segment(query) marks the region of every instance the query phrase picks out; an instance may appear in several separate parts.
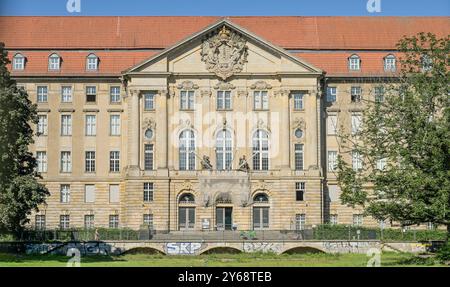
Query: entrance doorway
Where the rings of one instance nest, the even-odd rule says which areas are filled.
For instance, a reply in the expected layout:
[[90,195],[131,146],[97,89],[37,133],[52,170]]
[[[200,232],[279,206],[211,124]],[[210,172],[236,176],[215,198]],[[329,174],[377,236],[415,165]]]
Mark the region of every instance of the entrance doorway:
[[232,207],[217,207],[216,210],[216,224],[217,230],[232,230],[232,223],[233,225],[232,216]]

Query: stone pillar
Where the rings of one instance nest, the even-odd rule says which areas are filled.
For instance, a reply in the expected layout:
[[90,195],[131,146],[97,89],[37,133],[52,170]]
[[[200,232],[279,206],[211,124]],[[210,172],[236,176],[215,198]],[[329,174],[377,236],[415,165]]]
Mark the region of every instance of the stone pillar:
[[309,96],[313,98],[314,107],[313,106],[316,116],[315,121],[311,121],[312,125],[309,129],[310,130],[314,132],[313,141],[311,145],[310,146],[315,148],[314,153],[314,161],[310,164],[313,165],[318,171],[320,165],[319,160],[320,149],[319,140],[320,130],[319,132],[320,122],[320,109],[319,111],[320,105],[319,107],[320,96],[317,92],[316,90],[310,90],[309,92]]
[[140,118],[139,103],[139,90],[133,89],[129,91],[130,95],[130,124],[129,128],[130,132],[130,142],[129,140],[130,146],[130,167],[129,165],[130,170],[139,170],[139,159],[140,137],[140,121],[139,116]]
[[279,152],[281,155],[280,169],[290,169],[290,153],[291,149],[290,145],[291,141],[290,134],[291,133],[290,128],[290,110],[289,99],[290,91],[282,89],[278,91],[278,95],[280,98],[280,113],[279,117],[280,123],[279,127],[280,133],[279,132],[280,137],[279,142]]
[[156,129],[157,143],[157,147],[159,151],[157,151],[158,158],[157,165],[158,170],[167,170],[168,166],[168,138],[169,134],[168,127],[168,109],[167,98],[168,94],[167,90],[158,90],[157,113],[158,111],[157,117],[158,117]]

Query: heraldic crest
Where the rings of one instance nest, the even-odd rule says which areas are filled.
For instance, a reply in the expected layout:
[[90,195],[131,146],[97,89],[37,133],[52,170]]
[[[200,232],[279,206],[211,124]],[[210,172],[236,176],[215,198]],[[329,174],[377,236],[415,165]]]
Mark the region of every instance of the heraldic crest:
[[224,25],[221,30],[215,35],[205,40],[202,44],[202,48],[201,53],[202,61],[206,63],[207,70],[214,73],[223,80],[225,80],[234,74],[242,71],[244,63],[246,62],[248,53],[247,51],[246,40],[241,36],[233,31],[229,31]]

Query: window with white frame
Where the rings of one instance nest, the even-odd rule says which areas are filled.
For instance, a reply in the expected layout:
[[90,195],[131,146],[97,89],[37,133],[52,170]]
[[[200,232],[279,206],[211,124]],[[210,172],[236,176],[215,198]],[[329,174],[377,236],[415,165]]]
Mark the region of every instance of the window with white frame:
[[294,145],[295,159],[295,170],[303,170],[304,166],[303,161],[303,152],[304,154],[303,148],[303,144],[296,144]]
[[38,151],[36,152],[37,168],[37,172],[42,173],[48,172],[47,171],[47,155],[46,151]]
[[85,202],[88,203],[94,203],[95,201],[95,185],[91,184],[87,184],[89,185],[85,185]]
[[194,131],[190,130],[185,130],[180,133],[179,142],[179,170],[195,170],[195,136]]
[[25,58],[22,54],[18,53],[13,57],[13,64],[12,66],[14,70],[24,70],[25,66]]
[[119,185],[110,185],[109,188],[109,202],[112,203],[119,203],[120,201],[120,190]]
[[96,115],[86,115],[85,118],[85,132],[86,136],[95,136],[96,134]]
[[351,102],[356,103],[357,103],[361,102],[362,96],[361,98],[362,91],[361,87],[357,86],[352,86],[351,89]]
[[48,87],[46,86],[38,86],[37,89],[37,102],[40,103],[44,103],[48,102]]
[[394,55],[389,55],[384,58],[384,69],[385,71],[389,71],[394,72],[396,69],[396,59]]
[[331,114],[327,116],[327,134],[330,135],[336,135],[337,133],[337,115],[335,114]]
[[356,226],[362,226],[363,224],[363,215],[361,214],[354,214],[353,217],[353,225]]
[[357,133],[361,131],[362,119],[362,115],[360,114],[355,113],[351,115],[351,131],[352,135],[356,135]]
[[304,214],[296,214],[296,221],[295,219],[296,225],[296,230],[304,230],[306,225],[306,215]]
[[218,91],[217,94],[217,109],[220,110],[230,110],[231,108],[232,103],[231,100],[231,91]]
[[327,89],[326,98],[327,102],[336,102],[337,96],[337,88],[335,87],[327,87]]
[[65,103],[72,102],[72,87],[70,86],[62,86],[61,89],[61,101]]
[[70,215],[60,215],[60,226],[59,224],[60,229],[65,230],[69,229],[70,227]]
[[381,103],[379,102],[384,102],[384,87],[382,86],[376,86],[374,89],[374,94],[375,102]]
[[37,132],[38,136],[45,135],[47,135],[48,131],[48,120],[47,115],[38,115],[38,117]]
[[64,173],[70,173],[71,171],[72,166],[71,161],[71,152],[69,151],[62,151],[61,154],[61,172]]
[[349,66],[349,70],[360,70],[361,62],[360,57],[357,55],[352,55],[348,60]]
[[94,54],[90,54],[86,59],[86,66],[87,70],[92,71],[98,70],[98,57]]
[[147,170],[152,170],[154,169],[153,164],[154,157],[153,144],[145,144],[144,147],[144,169]]
[[331,172],[336,170],[337,166],[337,151],[328,151],[328,172]]
[[294,105],[294,110],[303,110],[304,108],[304,94],[299,92],[295,92],[293,93]]
[[361,153],[359,151],[355,150],[353,151],[352,152],[352,166],[353,170],[357,171],[362,169],[363,164],[362,157]]
[[432,59],[429,55],[426,54],[421,57],[422,69],[422,71],[430,71],[432,68],[433,64]]
[[387,158],[378,158],[376,162],[376,168],[379,170],[384,170],[387,163]]
[[61,115],[61,135],[64,136],[68,136],[72,135],[72,116],[70,115]]
[[269,107],[268,91],[254,91],[254,109],[257,110],[267,110]]
[[110,135],[113,136],[119,136],[121,133],[121,128],[120,115],[110,115]]
[[59,70],[60,68],[60,64],[61,60],[60,56],[56,54],[51,54],[49,58],[48,69],[51,70]]
[[120,151],[110,151],[110,172],[119,172],[120,170]]
[[224,129],[217,132],[216,143],[216,164],[218,170],[228,170],[232,168],[232,160],[233,156],[232,151],[232,136],[229,130]]
[[86,86],[86,102],[89,103],[95,103],[96,101],[97,90],[96,86]]
[[118,228],[119,226],[119,215],[110,215],[109,218],[109,228]]
[[330,217],[330,224],[333,225],[337,225],[338,223],[338,214],[331,214]]
[[145,182],[144,185],[144,189],[143,198],[144,202],[149,202],[153,201],[154,184],[151,182]]
[[155,99],[156,93],[154,92],[148,92],[143,95],[144,99],[144,110],[154,110],[155,108]]
[[66,184],[62,184],[61,186],[60,184],[60,202],[63,203],[69,203],[70,201],[70,185]]
[[296,201],[304,201],[305,199],[305,182],[297,182],[295,183]]
[[85,154],[85,172],[89,172],[90,173],[95,172],[96,167],[95,169],[96,164],[95,163],[95,151],[86,151]]
[[259,129],[254,133],[253,138],[253,149],[252,147],[253,152],[252,156],[253,160],[253,170],[269,170],[269,135],[266,131]]
[[35,218],[35,228],[38,230],[45,230],[46,226],[46,216],[44,215],[36,215]]
[[181,91],[180,94],[180,109],[183,110],[192,110],[194,109],[195,99],[195,95],[194,91]]
[[153,230],[153,214],[144,214],[143,217],[143,224],[147,226],[149,228],[147,229]]
[[110,103],[119,103],[121,101],[120,86],[111,86],[110,89]]
[[95,216],[91,214],[89,214],[84,216],[84,225],[85,229],[91,229],[95,227]]

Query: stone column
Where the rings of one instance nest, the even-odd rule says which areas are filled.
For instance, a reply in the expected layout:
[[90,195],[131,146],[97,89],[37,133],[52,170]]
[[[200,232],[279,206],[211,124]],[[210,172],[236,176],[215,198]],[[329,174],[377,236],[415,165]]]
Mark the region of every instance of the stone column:
[[278,91],[278,95],[280,98],[280,116],[279,114],[280,123],[279,130],[280,128],[279,151],[281,155],[281,159],[280,168],[283,169],[290,169],[290,153],[291,149],[290,145],[291,141],[290,134],[291,133],[290,128],[290,110],[289,99],[290,91],[283,89]]
[[129,140],[130,146],[130,167],[129,165],[130,170],[135,170],[139,171],[139,151],[140,143],[140,121],[139,117],[140,113],[139,108],[139,90],[133,89],[129,91],[130,95],[130,128],[129,126],[130,134],[130,142]]
[[156,134],[157,138],[157,144],[158,152],[157,150],[158,160],[158,164],[157,166],[158,170],[167,170],[168,166],[168,138],[169,134],[168,127],[168,111],[167,98],[168,94],[167,90],[159,90],[158,93],[157,110],[158,114],[157,115],[158,119],[156,128],[157,132]]
[[318,94],[316,90],[310,90],[309,92],[309,96],[313,98],[314,107],[314,109],[316,117],[314,121],[312,121],[312,126],[308,129],[315,132],[314,133],[313,141],[311,145],[315,150],[314,151],[314,161],[310,164],[313,165],[318,171],[319,167],[319,158],[320,150],[319,139],[320,133],[319,129],[320,125],[320,108],[319,104],[320,98],[319,92]]

